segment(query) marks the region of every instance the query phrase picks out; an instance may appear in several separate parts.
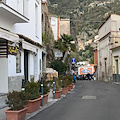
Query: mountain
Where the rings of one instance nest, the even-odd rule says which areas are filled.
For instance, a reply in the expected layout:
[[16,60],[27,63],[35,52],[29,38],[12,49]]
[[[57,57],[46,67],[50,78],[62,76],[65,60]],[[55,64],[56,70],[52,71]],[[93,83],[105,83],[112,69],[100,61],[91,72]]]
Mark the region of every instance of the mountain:
[[61,17],[65,17],[70,18],[71,22],[71,34],[76,37],[76,36],[80,36],[81,38],[81,40],[86,41],[90,39],[93,39],[96,34],[97,36],[98,28],[106,18],[109,14],[113,13],[120,14],[120,0],[49,0],[49,11],[50,13],[55,14]]

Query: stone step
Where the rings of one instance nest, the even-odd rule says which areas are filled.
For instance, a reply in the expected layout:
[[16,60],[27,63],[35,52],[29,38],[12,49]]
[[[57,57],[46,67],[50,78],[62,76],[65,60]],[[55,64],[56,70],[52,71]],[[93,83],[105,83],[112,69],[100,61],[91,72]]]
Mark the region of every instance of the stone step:
[[4,94],[0,93],[0,109],[1,109],[7,106],[5,103],[5,99],[7,99],[7,94]]

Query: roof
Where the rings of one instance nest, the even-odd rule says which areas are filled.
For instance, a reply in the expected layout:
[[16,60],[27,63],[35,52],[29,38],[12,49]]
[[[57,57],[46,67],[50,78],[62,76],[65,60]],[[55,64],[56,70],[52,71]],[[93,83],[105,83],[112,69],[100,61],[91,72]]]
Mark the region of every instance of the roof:
[[25,41],[37,46],[41,47],[45,47],[43,45],[37,42],[36,42],[29,38],[23,35],[19,34],[18,35],[19,37],[24,39]]
[[111,16],[112,15],[120,15],[118,14],[113,13],[109,15],[105,20],[99,27],[98,30],[102,27]]

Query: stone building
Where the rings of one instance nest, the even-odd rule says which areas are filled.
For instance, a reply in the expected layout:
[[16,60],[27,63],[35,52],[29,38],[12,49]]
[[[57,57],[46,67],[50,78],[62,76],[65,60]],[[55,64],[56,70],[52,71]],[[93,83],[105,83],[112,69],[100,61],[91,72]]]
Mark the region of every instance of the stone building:
[[110,14],[112,15],[109,15],[99,28],[98,34],[99,36],[98,47],[97,45],[98,51],[98,79],[101,80],[108,81],[112,81],[113,79],[113,64],[112,53],[111,49],[114,42],[115,43],[117,40],[119,43],[119,34],[118,34],[120,30],[120,15],[114,14]]

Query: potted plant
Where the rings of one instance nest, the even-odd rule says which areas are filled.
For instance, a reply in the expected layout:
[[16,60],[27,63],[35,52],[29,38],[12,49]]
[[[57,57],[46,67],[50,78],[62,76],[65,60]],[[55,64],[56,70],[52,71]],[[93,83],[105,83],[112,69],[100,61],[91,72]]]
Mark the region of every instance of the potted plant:
[[23,92],[13,91],[11,93],[10,91],[7,95],[7,97],[6,101],[5,101],[7,105],[10,109],[9,109],[5,111],[7,120],[25,120],[26,112],[28,108],[24,106],[28,103],[27,102],[26,93],[22,91]]
[[43,104],[44,106],[47,102],[48,100],[48,97],[50,89],[47,84],[47,81],[45,79],[43,82]]
[[60,79],[59,78],[55,78],[55,98],[57,99],[61,97],[61,88]]
[[36,82],[32,81],[30,82],[28,81],[25,86],[25,92],[27,93],[28,99],[28,105],[27,103],[28,107],[27,113],[31,113],[39,109],[40,108],[41,100],[43,98],[39,97],[41,93],[40,92],[40,85]]
[[62,94],[65,95],[68,93],[68,89],[67,86],[68,88],[67,80],[67,76],[66,75],[62,77]]
[[72,75],[67,75],[67,81],[68,87],[68,91],[72,91],[70,90],[73,89],[73,85],[72,82],[73,84],[73,79]]

